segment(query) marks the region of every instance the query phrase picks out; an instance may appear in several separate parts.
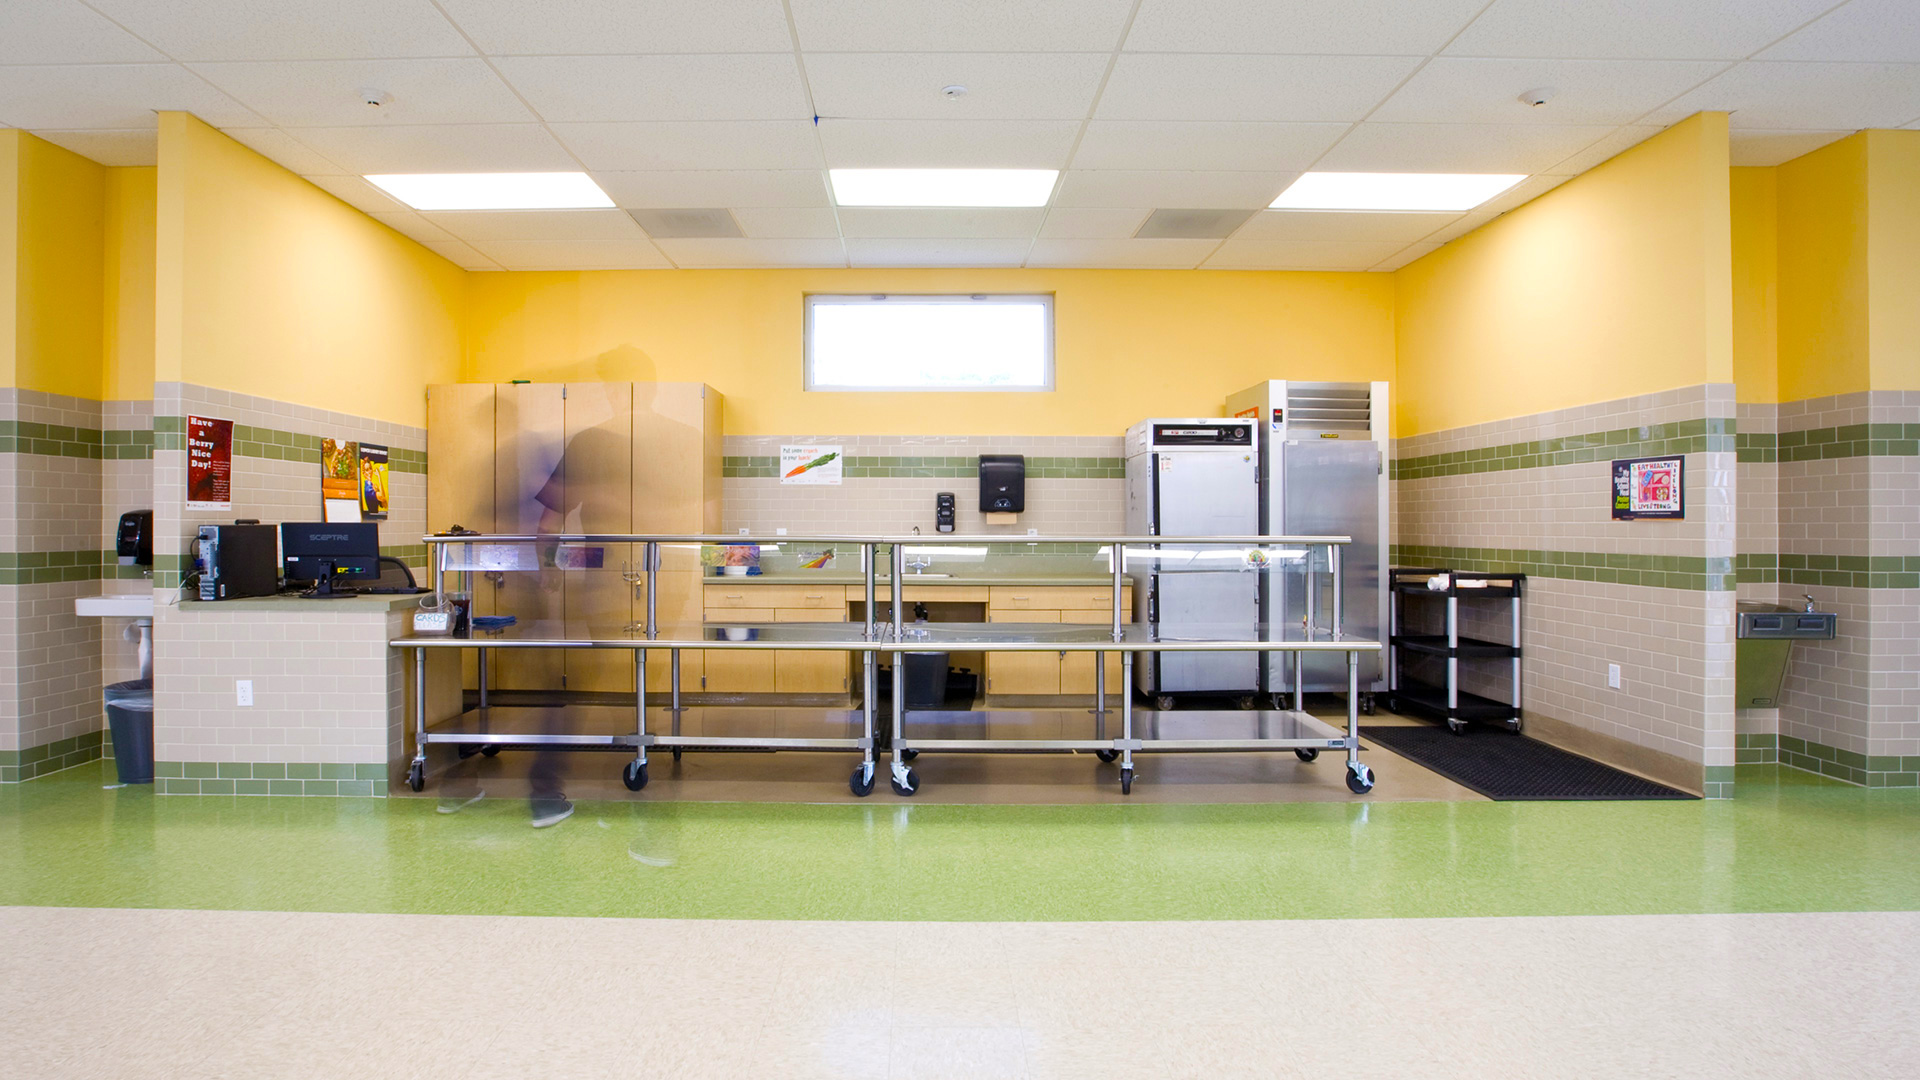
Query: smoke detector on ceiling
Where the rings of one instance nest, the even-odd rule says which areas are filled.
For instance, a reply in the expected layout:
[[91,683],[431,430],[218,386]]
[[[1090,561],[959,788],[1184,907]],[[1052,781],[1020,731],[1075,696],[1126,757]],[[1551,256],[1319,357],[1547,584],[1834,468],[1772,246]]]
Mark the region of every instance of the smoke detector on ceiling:
[[942,87],[941,94],[948,99],[957,99],[964,96],[968,93],[968,88],[963,85],[954,84]]
[[1537,108],[1543,106],[1553,99],[1556,92],[1551,86],[1524,91],[1519,97],[1520,102],[1531,107]]
[[367,106],[377,110],[391,103],[392,95],[383,90],[369,87],[363,87],[356,91],[357,98]]

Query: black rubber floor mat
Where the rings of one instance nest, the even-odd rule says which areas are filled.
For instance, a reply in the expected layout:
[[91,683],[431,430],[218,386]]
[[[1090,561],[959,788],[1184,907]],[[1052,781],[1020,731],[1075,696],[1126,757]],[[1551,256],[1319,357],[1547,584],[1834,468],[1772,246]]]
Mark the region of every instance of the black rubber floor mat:
[[1416,726],[1369,726],[1361,729],[1366,738],[1488,798],[1501,801],[1691,799],[1692,795],[1523,736],[1495,731],[1470,730],[1465,736],[1455,736],[1442,727]]

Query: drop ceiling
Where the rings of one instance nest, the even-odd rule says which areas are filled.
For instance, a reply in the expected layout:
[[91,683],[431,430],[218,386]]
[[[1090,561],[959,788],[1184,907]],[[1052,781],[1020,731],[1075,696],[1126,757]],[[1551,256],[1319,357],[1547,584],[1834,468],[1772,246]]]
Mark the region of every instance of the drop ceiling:
[[[1397,268],[1703,108],[1732,112],[1735,164],[1775,165],[1863,127],[1920,127],[1920,3],[1910,0],[781,0],[347,0],[297,5],[245,0],[6,0],[0,7],[0,120],[112,166],[154,162],[156,110],[183,109],[461,265],[478,270],[778,266],[1040,266],[1380,270]],[[1063,172],[1048,207],[1038,210],[838,209],[829,195],[827,168],[918,167],[1055,168]],[[1468,214],[1296,214],[1263,209],[1306,170],[1529,173],[1523,184]],[[587,170],[623,211],[414,214],[359,178],[366,173]],[[1153,210],[1244,211],[1248,219],[1225,238],[1135,238]],[[625,210],[728,210],[741,235],[715,238],[650,236]],[[1519,94],[1543,86],[1556,91],[1544,107],[1522,105]],[[377,110],[359,100],[365,87],[391,97]]]

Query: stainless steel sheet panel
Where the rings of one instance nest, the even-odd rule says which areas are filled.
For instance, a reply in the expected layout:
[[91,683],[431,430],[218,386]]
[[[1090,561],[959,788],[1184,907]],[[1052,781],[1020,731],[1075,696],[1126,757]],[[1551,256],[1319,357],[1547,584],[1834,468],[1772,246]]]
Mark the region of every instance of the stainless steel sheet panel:
[[[1378,445],[1368,440],[1291,440],[1275,446],[1274,462],[1279,506],[1269,510],[1269,525],[1280,533],[1351,536],[1352,542],[1341,549],[1342,631],[1351,636],[1377,639],[1380,633],[1378,609],[1383,568],[1379,564],[1379,490],[1383,482]],[[1283,626],[1301,626],[1307,614],[1305,577],[1292,568],[1278,568],[1267,575],[1267,597],[1279,617],[1269,620]],[[1305,660],[1307,690],[1344,692],[1348,684],[1345,656],[1309,655]],[[1332,629],[1332,589],[1323,549],[1314,551],[1314,623],[1315,635]],[[1268,659],[1268,689],[1291,692],[1293,657],[1274,653]],[[1370,687],[1380,672],[1377,657],[1363,656],[1360,662],[1360,686]],[[1271,521],[1276,508],[1280,520]]]

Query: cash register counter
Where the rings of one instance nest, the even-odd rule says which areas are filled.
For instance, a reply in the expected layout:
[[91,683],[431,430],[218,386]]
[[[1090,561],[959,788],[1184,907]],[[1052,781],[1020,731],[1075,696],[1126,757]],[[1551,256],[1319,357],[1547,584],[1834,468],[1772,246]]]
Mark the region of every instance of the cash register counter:
[[[419,596],[378,594],[323,600],[286,596],[170,603],[175,590],[156,591],[154,643],[156,789],[163,793],[226,794],[383,795],[405,768],[408,710],[412,697],[412,667],[386,643],[407,631]],[[459,670],[451,658],[430,666],[429,708],[450,717],[459,712]]]

